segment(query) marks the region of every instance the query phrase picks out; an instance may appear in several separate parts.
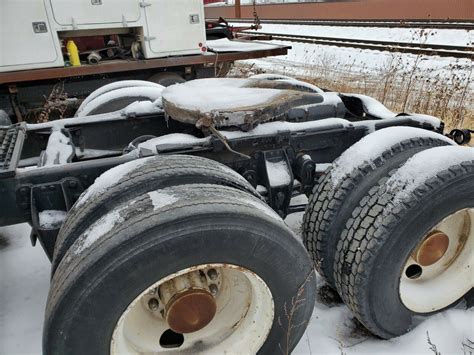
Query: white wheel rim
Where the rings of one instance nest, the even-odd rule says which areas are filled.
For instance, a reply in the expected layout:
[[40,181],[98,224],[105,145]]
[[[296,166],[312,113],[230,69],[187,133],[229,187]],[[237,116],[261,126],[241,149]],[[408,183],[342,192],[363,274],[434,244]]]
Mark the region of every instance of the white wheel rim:
[[[264,343],[272,327],[274,316],[274,304],[271,292],[263,280],[256,274],[244,268],[228,264],[207,264],[185,269],[161,279],[149,287],[133,300],[121,316],[115,327],[111,341],[110,354],[175,353],[256,353]],[[182,344],[177,347],[170,348],[161,346],[160,341],[163,334],[170,328],[164,318],[158,314],[154,314],[146,307],[149,294],[168,281],[197,270],[205,271],[211,269],[217,269],[220,275],[219,290],[215,297],[217,311],[212,321],[203,328],[192,333],[183,334]]]
[[474,286],[474,208],[468,208],[456,212],[450,215],[437,224],[427,236],[437,233],[447,236],[449,240],[449,244],[438,260],[430,265],[423,266],[419,264],[420,259],[415,252],[421,248],[421,243],[407,260],[401,274],[399,291],[402,303],[413,312],[422,313],[427,313],[439,310],[448,306],[462,297]]

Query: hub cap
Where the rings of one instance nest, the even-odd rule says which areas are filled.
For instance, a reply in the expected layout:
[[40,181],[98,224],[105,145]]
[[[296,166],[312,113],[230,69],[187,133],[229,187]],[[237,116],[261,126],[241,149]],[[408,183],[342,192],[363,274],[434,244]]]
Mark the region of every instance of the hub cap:
[[414,259],[422,266],[428,266],[432,265],[441,259],[445,254],[448,249],[449,245],[449,237],[445,233],[438,231],[434,231],[428,235],[425,240],[423,240],[415,254]]
[[171,329],[178,333],[191,333],[199,330],[205,327],[213,319],[216,312],[216,302],[211,293],[205,290],[195,289],[191,289],[178,294],[170,300],[166,307],[165,313],[166,315],[166,320]]

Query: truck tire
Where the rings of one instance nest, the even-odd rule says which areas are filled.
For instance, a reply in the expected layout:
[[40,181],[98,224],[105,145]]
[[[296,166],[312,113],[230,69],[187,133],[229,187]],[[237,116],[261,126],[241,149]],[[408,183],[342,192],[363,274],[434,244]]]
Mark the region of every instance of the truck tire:
[[106,92],[93,99],[84,106],[80,112],[76,112],[76,117],[82,117],[107,113],[118,111],[137,101],[151,101],[153,102],[161,98],[162,87],[145,87],[126,87]]
[[172,72],[163,72],[152,75],[148,80],[149,81],[166,87],[179,83],[183,83],[186,81],[183,77],[176,73]]
[[342,231],[353,210],[372,187],[392,170],[397,168],[417,152],[433,147],[454,144],[454,142],[439,134],[421,129],[409,127],[392,127],[377,131],[365,137],[344,152],[332,165],[321,178],[320,182],[315,186],[307,205],[303,221],[303,240],[312,257],[318,271],[326,280],[330,286],[334,287],[333,265],[336,246]]
[[130,200],[146,192],[166,187],[194,183],[205,183],[229,186],[242,190],[257,197],[260,196],[252,186],[240,175],[233,170],[217,162],[205,158],[183,155],[170,155],[166,156],[155,156],[126,163],[109,170],[100,176],[79,198],[69,212],[59,232],[55,245],[52,263],[52,276],[68,249],[93,221],[112,210],[122,203]]
[[472,297],[474,258],[474,148],[460,147],[438,147],[418,153],[399,169],[381,187],[372,189],[368,198],[363,200],[347,224],[338,243],[334,266],[337,290],[345,302],[364,326],[379,337],[386,338],[396,337],[410,330],[418,321],[453,305],[466,296]]
[[81,113],[88,104],[90,102],[98,97],[111,91],[112,91],[124,88],[137,87],[148,87],[163,88],[162,86],[148,81],[140,80],[120,80],[122,81],[117,81],[103,86],[97,89],[88,95],[83,101],[76,112],[75,117],[82,116]]
[[49,354],[122,354],[138,348],[143,354],[173,350],[185,353],[248,353],[275,354],[283,349],[284,353],[290,353],[303,334],[314,307],[315,277],[311,262],[303,245],[273,210],[257,198],[245,192],[228,187],[213,185],[184,185],[151,192],[125,203],[95,222],[71,247],[53,278],[47,304],[43,337],[43,352]]

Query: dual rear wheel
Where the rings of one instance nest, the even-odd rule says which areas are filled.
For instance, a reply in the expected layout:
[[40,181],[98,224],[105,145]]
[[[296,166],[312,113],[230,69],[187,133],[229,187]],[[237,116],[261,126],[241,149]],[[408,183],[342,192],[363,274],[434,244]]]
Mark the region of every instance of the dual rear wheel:
[[[245,179],[227,167],[209,160],[191,156],[162,156],[137,160],[115,168],[103,174],[81,197],[69,213],[59,235],[53,260],[53,274],[44,327],[44,351],[50,353],[151,353],[162,352],[221,353],[225,352],[264,353],[289,352],[296,346],[312,313],[315,294],[313,266],[302,244]],[[373,333],[385,339],[400,335],[413,327],[418,320],[472,297],[473,278],[474,198],[474,152],[472,148],[455,147],[441,135],[408,128],[382,130],[366,137],[343,154],[326,173],[312,193],[304,218],[304,241],[319,271],[337,291],[359,320]]]
[[53,262],[54,272],[46,313],[43,342],[44,352],[73,354],[96,353],[159,353],[163,352],[204,353],[275,353],[281,350],[290,351],[297,344],[311,315],[314,303],[315,276],[306,250],[275,212],[265,204],[249,184],[237,174],[223,165],[201,158],[182,156],[152,157],[130,163],[104,175],[80,198],[69,214],[60,233]]
[[319,271],[334,288],[363,325],[373,333],[383,338],[396,337],[413,328],[420,319],[472,298],[474,257],[474,148],[452,146],[443,136],[415,129],[399,127],[381,130],[366,137],[339,157],[316,187],[307,207],[304,223],[304,240]]

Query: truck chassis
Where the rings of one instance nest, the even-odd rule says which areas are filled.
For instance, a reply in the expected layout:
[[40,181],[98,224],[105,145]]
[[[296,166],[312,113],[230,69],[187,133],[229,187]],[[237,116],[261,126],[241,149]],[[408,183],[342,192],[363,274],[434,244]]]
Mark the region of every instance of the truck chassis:
[[[413,320],[455,304],[462,298],[472,301],[472,286],[465,277],[473,241],[471,223],[474,219],[472,181],[474,158],[472,148],[456,147],[454,141],[443,135],[444,125],[436,118],[413,114],[394,115],[372,99],[359,95],[327,93],[311,85],[281,76],[264,75],[249,79],[207,79],[164,88],[162,101],[153,103],[153,110],[129,109],[137,103],[118,111],[37,124],[18,123],[0,128],[0,205],[2,226],[26,222],[32,226],[31,239],[33,246],[38,240],[52,263],[52,286],[47,307],[44,336],[44,350],[51,353],[95,351],[122,352],[134,347],[146,352],[160,350],[236,349],[242,333],[247,352],[273,353],[278,348],[288,352],[295,347],[305,328],[293,324],[306,324],[310,318],[315,295],[315,267],[371,332],[385,339],[402,334],[414,326]],[[197,101],[201,109],[182,107],[178,92],[204,95],[210,84],[225,92],[255,95],[255,89],[265,95],[272,89],[273,100],[237,108],[222,100],[211,106],[226,104],[219,111],[202,112],[208,103]],[[422,284],[410,284],[426,274],[452,284],[453,292],[446,299],[430,298]],[[310,256],[281,220],[289,214],[304,211],[303,242]],[[417,286],[431,303],[420,306],[405,288]],[[158,331],[159,344],[144,330],[139,337],[132,336],[144,323]],[[63,218],[46,224],[41,214],[62,212]],[[388,301],[383,305],[367,291],[378,288]],[[462,144],[468,141],[469,131],[458,130],[453,137]],[[303,194],[309,197],[308,204],[291,204],[291,198]],[[430,176],[429,160],[447,169]],[[403,317],[387,319],[383,309],[388,307]],[[442,212],[431,214],[423,193]],[[398,282],[401,302],[394,295],[389,282]],[[97,321],[106,333],[90,334]],[[456,282],[442,276],[454,272],[461,275]],[[425,189],[404,195],[400,191],[415,191],[414,182]],[[110,308],[110,294],[121,293]],[[377,255],[383,255],[388,261],[382,268]],[[449,258],[448,266],[439,267],[442,258]],[[225,322],[239,316],[232,328]],[[160,268],[159,277],[147,267]],[[393,239],[402,243],[390,250]],[[407,199],[410,204],[399,204],[397,199]],[[421,178],[411,182],[410,172]],[[68,314],[81,315],[71,322]],[[80,340],[90,335],[89,344]],[[440,181],[455,181],[444,186]],[[416,230],[400,232],[409,227]]]

